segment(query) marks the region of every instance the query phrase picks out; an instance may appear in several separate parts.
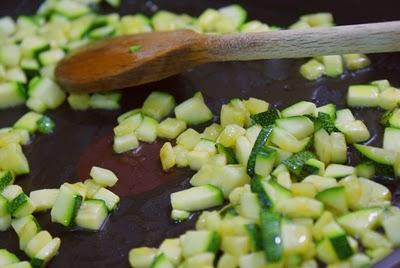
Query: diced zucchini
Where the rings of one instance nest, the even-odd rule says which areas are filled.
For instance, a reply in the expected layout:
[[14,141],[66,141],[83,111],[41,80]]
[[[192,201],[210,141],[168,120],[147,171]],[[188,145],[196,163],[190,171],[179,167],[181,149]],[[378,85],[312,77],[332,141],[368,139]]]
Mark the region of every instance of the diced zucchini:
[[347,176],[355,174],[355,168],[351,166],[342,165],[338,164],[331,164],[327,166],[327,167],[324,174],[325,177],[342,178]]
[[330,55],[326,56],[322,56],[322,61],[325,67],[325,74],[330,77],[335,77],[340,76],[343,72],[343,64],[342,57],[339,55]]
[[381,122],[382,124],[397,128],[400,128],[400,109],[395,109],[395,110],[385,113],[382,117]]
[[56,222],[61,224],[67,227],[74,225],[75,218],[81,204],[82,200],[82,196],[79,195],[70,188],[65,185],[62,185],[54,205],[51,210],[51,216],[52,222]]
[[300,183],[293,183],[290,188],[291,192],[292,192],[293,196],[303,196],[312,198],[316,195],[317,191],[316,187],[311,183],[306,182],[302,182]]
[[[12,216],[16,218],[19,218],[32,214],[35,209],[35,207],[30,198],[23,193],[19,193],[15,198],[9,199],[8,208],[9,211]],[[4,191],[2,195],[5,195]],[[6,188],[5,191],[7,190]]]
[[352,212],[338,218],[338,223],[351,235],[356,235],[360,236],[366,230],[375,228],[379,224],[380,216],[382,212],[382,208],[370,208],[366,209],[360,210]]
[[44,247],[49,243],[51,242],[52,238],[52,237],[49,232],[45,231],[40,231],[30,240],[25,249],[25,253],[30,257],[32,258]]
[[250,115],[253,115],[267,111],[269,107],[269,103],[263,100],[251,97],[249,99],[244,101],[244,104]]
[[182,146],[188,150],[192,150],[200,141],[200,134],[195,130],[191,128],[189,128],[178,136],[176,140],[176,142],[177,144]]
[[251,254],[241,256],[239,259],[239,266],[245,268],[251,268],[249,267],[256,268],[261,268],[266,267],[267,263],[263,252],[259,251],[260,252],[249,253]]
[[88,94],[70,94],[67,99],[70,106],[73,110],[77,110],[84,111],[90,108],[90,95]]
[[400,145],[398,141],[400,140],[400,129],[395,128],[391,128],[387,127],[389,128],[385,128],[383,140],[383,149],[388,150],[399,152],[400,152]]
[[282,238],[283,251],[287,256],[294,255],[307,255],[308,251],[312,250],[313,244],[311,232],[309,228],[303,225],[291,223],[283,220],[281,228]]
[[183,210],[188,211],[194,211],[212,207],[217,206],[222,204],[224,200],[224,196],[221,190],[215,186],[209,185],[204,185],[202,186],[194,187],[171,194],[171,204],[173,209]]
[[298,139],[300,140],[305,138],[311,135],[314,131],[314,125],[312,121],[308,118],[304,116],[295,116],[297,117],[284,118],[276,120],[276,125],[281,128],[287,131]]
[[38,232],[40,232],[40,227],[36,221],[37,220],[32,220],[27,222],[23,225],[20,231],[20,232],[17,233],[19,238],[19,246],[21,250],[25,250],[28,244],[31,240],[31,239],[35,237]]
[[337,186],[339,187],[335,187],[327,189],[318,193],[315,197],[315,198],[323,203],[327,209],[331,211],[336,214],[343,214],[348,212],[347,200],[346,197],[345,188],[342,186]]
[[26,94],[24,89],[22,85],[16,82],[8,82],[0,84],[0,109],[8,108],[9,107],[13,107],[24,103],[26,99]]
[[246,20],[247,16],[247,11],[241,6],[237,4],[227,6],[223,7],[218,10],[221,15],[229,18],[236,29],[240,27]]
[[183,102],[175,107],[175,115],[177,119],[184,121],[189,125],[194,125],[204,123],[212,119],[213,115],[211,111],[204,102],[203,95],[198,91],[193,97]]
[[45,266],[53,257],[57,255],[61,242],[62,241],[58,238],[53,238],[52,240],[37,253],[31,261],[31,263],[35,268],[34,264],[38,264],[40,266]]
[[277,204],[277,211],[278,211],[290,217],[303,217],[318,218],[322,213],[324,208],[323,203],[314,199],[305,197],[294,197],[289,199],[283,200]]
[[339,132],[333,132],[330,134],[331,150],[331,162],[334,163],[342,164],[346,162],[347,160],[347,146],[344,134]]
[[336,108],[335,104],[330,103],[325,105],[317,108],[317,112],[320,113],[328,114],[331,118],[335,120],[336,118]]
[[238,162],[236,158],[235,153],[231,148],[226,147],[223,145],[219,143],[216,144],[217,153],[220,154],[224,155],[227,161],[225,162],[228,164],[237,164]]
[[386,235],[391,242],[396,246],[400,245],[400,234],[398,228],[398,227],[400,223],[400,215],[394,215],[392,216],[383,218],[382,225],[384,229]]
[[260,233],[261,231],[258,225],[256,224],[246,224],[245,226],[248,236],[250,237],[252,249],[254,251],[262,250],[263,246],[261,237]]
[[204,129],[203,133],[201,134],[202,138],[209,139],[209,140],[216,141],[218,137],[222,131],[223,129],[221,125],[214,123]]
[[71,19],[76,18],[89,13],[90,11],[89,7],[81,3],[68,0],[62,0],[58,2],[57,2],[54,7],[55,12],[56,12],[66,17]]
[[238,265],[238,261],[237,257],[233,256],[229,254],[224,254],[219,258],[218,263],[216,267],[219,268],[224,268],[237,267]]
[[370,84],[377,86],[380,92],[381,92],[390,87],[391,86],[389,81],[385,79],[381,79],[383,80],[376,80],[371,82]]
[[118,115],[117,121],[119,124],[129,117],[130,117],[142,111],[140,110],[142,109],[137,108],[136,109],[130,110],[124,113],[119,116]]
[[314,154],[308,151],[303,151],[305,152],[300,152],[291,156],[281,162],[287,167],[290,172],[300,177],[303,173],[303,169],[307,161],[311,159],[315,158]]
[[94,109],[115,110],[120,108],[120,104],[121,94],[119,93],[111,93],[103,94],[97,93],[90,96],[90,107]]
[[42,189],[40,190],[32,191],[30,194],[30,198],[35,206],[35,211],[44,211],[52,208],[57,198],[59,191],[59,189]]
[[239,213],[242,216],[246,218],[257,220],[259,219],[260,211],[260,205],[259,203],[257,194],[251,193],[243,193],[240,198],[240,202]]
[[349,176],[345,178],[341,180],[340,180],[339,184],[343,186],[345,190],[347,203],[348,207],[352,209],[356,209],[360,207],[361,196],[365,195],[364,190],[365,187],[361,184],[359,179],[357,177],[353,176]]
[[86,189],[86,197],[90,199],[92,199],[94,195],[102,186],[98,184],[93,180],[92,179],[88,179],[84,181],[84,186]]
[[306,138],[302,140],[299,140],[294,136],[288,132],[283,129],[278,127],[274,127],[271,137],[271,142],[276,145],[283,150],[290,152],[295,153],[299,152],[305,149],[308,144],[310,140],[310,138]]
[[347,100],[347,104],[352,107],[375,107],[378,105],[379,95],[379,91],[377,87],[372,85],[351,85],[348,89]]
[[164,171],[167,171],[172,168],[176,164],[174,152],[172,146],[170,142],[165,142],[160,151],[160,158],[162,166]]
[[180,246],[180,241],[177,237],[176,239],[165,239],[161,244],[159,248],[159,252],[162,252],[165,256],[172,264],[176,265],[180,263],[181,262],[182,254]]
[[259,175],[264,177],[270,174],[274,166],[277,157],[277,153],[276,150],[268,148],[264,148],[260,150],[257,153],[254,169],[255,174]]
[[12,143],[0,148],[0,169],[3,170],[8,170],[12,172],[16,175],[28,174],[30,171],[29,165],[20,145],[18,144],[12,144]]
[[77,225],[85,229],[94,230],[100,230],[108,215],[108,210],[106,205],[103,200],[87,200],[83,202],[78,211],[75,220]]
[[117,136],[121,136],[134,133],[135,130],[141,125],[143,120],[143,116],[142,113],[138,112],[126,118],[113,129],[115,135]]
[[350,238],[345,235],[346,234],[342,234],[331,238],[326,238],[318,243],[316,248],[316,252],[319,259],[325,263],[328,264],[338,263],[341,259],[346,259],[352,255],[353,255],[353,250],[350,244]]
[[222,144],[223,146],[228,147],[233,147],[236,143],[237,138],[240,136],[244,135],[247,131],[245,129],[235,124],[229,124],[224,127],[224,128],[220,134],[217,139],[217,142]]
[[111,187],[115,185],[117,183],[118,179],[116,175],[110,170],[94,166],[91,170],[90,173],[91,178],[98,184],[105,187]]
[[160,254],[156,256],[151,264],[150,268],[173,268],[174,266],[169,260],[162,252],[161,254]]
[[[9,185],[11,185],[14,181],[14,175],[9,171],[0,171],[0,193]],[[0,214],[1,216],[1,212]]]
[[336,123],[341,123],[350,122],[355,120],[355,118],[351,111],[351,110],[346,108],[346,109],[337,110],[336,113]]
[[19,128],[28,130],[31,134],[32,133],[36,132],[38,125],[39,120],[44,116],[40,114],[35,112],[28,112],[17,121],[14,125],[15,128]]
[[305,78],[309,80],[315,80],[321,77],[325,72],[325,65],[315,59],[312,59],[301,65],[300,70],[300,74]]
[[336,130],[335,121],[334,116],[332,116],[329,114],[321,112],[318,112],[318,115],[316,119],[315,120],[315,127],[317,130],[322,128],[322,129],[326,130],[329,133],[331,133]]
[[181,145],[177,145],[173,147],[173,149],[175,160],[175,164],[179,167],[183,168],[188,166],[188,162],[187,155],[189,151],[182,146]]
[[301,101],[281,111],[282,118],[283,117],[289,117],[306,115],[317,116],[317,109],[315,104],[311,102],[303,101]]
[[135,130],[135,134],[138,139],[138,140],[146,142],[151,143],[155,141],[157,137],[157,130],[158,122],[154,119],[150,117],[146,116],[144,116],[143,120],[139,127]]
[[317,159],[311,158],[305,162],[303,167],[302,170],[302,174],[305,175],[310,175],[314,174],[318,175],[323,176],[325,172],[325,164]]
[[191,214],[191,213],[187,211],[180,210],[174,209],[172,209],[171,214],[171,219],[178,222],[188,220]]
[[101,188],[94,194],[93,199],[96,199],[104,201],[109,211],[115,210],[120,201],[120,197],[112,192],[105,188]]
[[346,54],[342,56],[344,57],[343,58],[345,66],[348,70],[356,70],[364,68],[369,66],[371,62],[367,56],[363,54]]
[[175,100],[173,96],[169,94],[164,92],[160,92],[156,91],[151,93],[144,102],[142,107],[142,111],[147,115],[159,121],[163,118],[167,116],[171,113],[175,106]]
[[11,17],[7,16],[0,18],[0,35],[4,36],[8,36],[14,33],[16,29],[16,26],[14,21]]
[[328,27],[333,26],[333,15],[330,13],[324,12],[320,12],[318,13],[310,14],[301,16],[300,19],[301,21],[305,21],[306,22],[312,27]]
[[27,223],[31,222],[35,223],[36,227],[37,227],[36,229],[40,230],[40,227],[33,215],[29,215],[18,219],[13,219],[11,224],[14,230],[18,236],[21,236],[23,228],[24,228]]
[[232,236],[228,235],[222,237],[221,246],[222,252],[230,254],[234,256],[239,256],[247,254],[250,251],[251,247],[250,240],[248,236]]
[[150,20],[147,17],[142,14],[138,14],[134,15],[126,15],[121,18],[120,22],[121,30],[122,34],[134,34],[138,33],[151,32],[152,28],[150,24]]
[[216,252],[219,248],[221,239],[218,233],[214,231],[199,230],[201,231],[189,231],[180,237],[180,242],[183,256],[186,258],[193,256],[197,254],[208,252]]
[[370,138],[370,134],[367,128],[364,123],[360,120],[355,120],[355,121],[336,124],[336,127],[345,135],[346,139],[347,142],[352,143],[362,142],[367,140]]
[[157,136],[163,138],[170,139],[174,139],[186,129],[186,122],[182,120],[174,118],[168,118],[160,122],[160,123],[157,127]]
[[365,163],[361,163],[355,167],[356,169],[356,175],[360,177],[368,178],[368,179],[372,178],[375,174],[375,167],[373,163],[374,162],[363,162]]
[[20,61],[21,57],[21,51],[20,46],[19,46],[15,44],[3,44],[0,49],[0,63],[7,67],[13,67],[18,65]]
[[187,153],[187,157],[188,163],[189,165],[192,170],[198,170],[205,164],[210,161],[210,155],[208,152],[204,151],[191,151]]
[[155,31],[170,31],[179,29],[183,29],[192,27],[196,27],[193,24],[195,19],[186,14],[178,15],[168,11],[162,10],[157,12],[156,12],[151,19],[151,21]]
[[267,127],[263,127],[259,133],[252,149],[248,160],[247,167],[247,174],[252,177],[255,173],[255,168],[257,155],[260,150],[262,150],[267,142],[271,136],[273,132],[273,126],[269,126]]
[[326,130],[324,129],[319,129],[314,135],[314,145],[315,151],[318,156],[319,159],[326,164],[329,164],[331,160],[332,149],[332,145],[331,141],[330,136]]
[[26,84],[27,82],[27,78],[25,72],[19,67],[13,67],[9,69],[8,69],[6,73],[6,79],[17,83]]
[[358,144],[354,144],[354,146],[361,154],[367,158],[372,160],[378,163],[386,165],[393,165],[396,159],[396,153],[395,151],[387,150],[375,147],[364,145]]
[[266,260],[270,263],[274,263],[279,262],[282,258],[283,252],[281,226],[281,217],[279,214],[265,210],[263,210],[260,215],[260,223],[263,248]]
[[129,251],[129,263],[130,263],[132,267],[149,267],[152,263],[156,256],[157,251],[155,248],[142,247],[138,248],[135,248]]
[[77,194],[81,196],[83,200],[86,198],[86,194],[87,190],[85,185],[81,182],[76,182],[78,183],[72,183],[74,184],[69,183],[65,183],[62,185],[72,190],[73,191]]
[[116,28],[112,25],[106,25],[94,29],[92,30],[88,33],[88,37],[93,40],[103,39],[104,38],[112,36],[116,33]]
[[244,166],[247,165],[252,149],[252,145],[248,139],[244,136],[239,136],[236,140],[235,151],[235,155],[238,162],[239,163]]
[[389,110],[393,109],[397,107],[400,101],[400,90],[392,87],[390,87],[384,90],[385,91],[380,92],[378,99],[378,105],[382,108],[388,110]]
[[0,249],[0,266],[2,266],[2,267],[6,265],[17,263],[20,261],[18,257],[12,253],[5,249]]
[[38,56],[38,58],[42,66],[46,66],[55,64],[65,57],[65,53],[64,50],[60,49],[52,49],[40,53]]
[[[371,230],[366,230],[361,236],[361,242],[363,246],[370,249],[381,248],[392,248],[392,244],[385,236],[385,235],[379,233]],[[392,237],[393,239],[393,236],[389,236]]]
[[309,175],[311,176],[307,176],[302,182],[307,182],[313,184],[316,188],[318,192],[322,191],[329,188],[337,186],[338,184],[335,178],[324,177],[316,175]]
[[[40,99],[46,107],[52,109],[56,108],[64,102],[66,95],[56,83],[52,80],[46,77],[36,78],[30,81],[29,86],[28,93],[31,99]],[[35,108],[34,106],[30,108]]]
[[203,152],[207,152],[210,156],[215,155],[217,152],[215,144],[213,141],[211,141],[204,139],[200,139],[200,140],[193,149],[193,151]]
[[270,109],[268,110],[251,116],[251,121],[256,124],[258,124],[263,127],[267,127],[274,124],[276,120],[280,118],[280,114],[279,110],[275,109]]
[[114,152],[118,153],[122,153],[135,149],[139,146],[139,143],[137,138],[135,134],[127,134],[122,136],[116,137],[114,139],[113,148]]

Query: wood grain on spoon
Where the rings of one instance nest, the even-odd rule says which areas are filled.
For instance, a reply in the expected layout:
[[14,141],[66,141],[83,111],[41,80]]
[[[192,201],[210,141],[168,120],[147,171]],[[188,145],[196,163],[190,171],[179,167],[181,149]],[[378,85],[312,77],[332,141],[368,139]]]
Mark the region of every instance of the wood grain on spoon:
[[[400,51],[400,21],[390,22],[344,26],[329,28],[319,28],[300,30],[288,30],[273,32],[219,35],[209,35],[201,34],[188,30],[150,33],[115,37],[96,42],[74,52],[61,61],[56,70],[56,79],[64,89],[71,92],[82,93],[105,91],[130,87],[162,79],[182,72],[195,66],[209,62],[232,61],[240,61],[283,58],[298,58],[334,54],[357,53],[375,53]],[[131,52],[130,47],[138,45],[142,48],[136,52]]]

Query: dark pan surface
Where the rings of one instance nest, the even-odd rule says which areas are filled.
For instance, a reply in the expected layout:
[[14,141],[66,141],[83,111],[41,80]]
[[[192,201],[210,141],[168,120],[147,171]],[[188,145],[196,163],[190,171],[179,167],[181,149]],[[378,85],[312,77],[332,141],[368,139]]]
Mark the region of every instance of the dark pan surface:
[[[196,216],[186,223],[173,224],[169,218],[170,209],[169,198],[170,193],[187,187],[192,171],[180,169],[168,174],[161,172],[158,157],[160,142],[150,145],[143,145],[137,152],[116,156],[111,152],[112,130],[119,112],[90,111],[84,113],[72,111],[66,105],[48,113],[56,121],[57,129],[53,135],[35,137],[32,144],[24,148],[32,170],[29,176],[19,177],[17,182],[27,192],[38,189],[56,187],[66,181],[72,182],[86,178],[92,164],[114,169],[121,180],[114,190],[123,196],[119,209],[112,214],[104,230],[98,233],[77,231],[71,232],[52,224],[48,213],[37,215],[42,227],[62,239],[60,254],[50,263],[49,267],[129,267],[127,255],[131,248],[143,245],[156,247],[164,238],[178,235],[194,225]],[[315,82],[309,82],[298,76],[298,68],[303,60],[277,60],[236,63],[211,64],[199,67],[184,74],[142,87],[125,94],[123,101],[123,111],[139,106],[151,90],[163,90],[171,92],[181,101],[191,96],[195,90],[202,90],[215,115],[222,104],[232,97],[261,97],[279,108],[301,100],[311,100],[321,104],[333,102],[343,107],[345,103],[345,93],[349,84],[366,83],[372,80],[387,78],[396,86],[400,86],[400,54],[374,55],[372,67],[354,74],[346,74],[340,79],[325,79]],[[237,2],[245,6],[251,17],[272,24],[286,26],[296,21],[300,14],[321,11],[329,11],[333,13],[338,24],[358,23],[400,19],[400,2],[393,0],[372,1],[350,0],[325,1],[313,0],[301,1],[285,0],[255,1],[243,0]],[[218,7],[232,3],[231,1],[191,0],[170,1],[164,0],[155,1],[123,0],[123,5],[118,11],[122,14],[141,12],[149,14],[157,8],[197,15],[207,7]],[[33,14],[39,4],[39,0],[1,0],[0,15]],[[383,128],[376,121],[381,112],[365,109],[355,111],[357,117],[365,120],[373,135],[371,144],[380,146]],[[18,239],[14,231],[0,233],[0,248],[7,248],[25,258],[18,248]],[[0,111],[0,127],[9,126],[28,110],[22,108]],[[400,252],[396,251],[376,267],[400,267]],[[381,178],[376,178],[391,188],[397,201],[397,182]],[[351,162],[357,162],[357,155],[351,154]],[[105,6],[100,11],[111,12]]]

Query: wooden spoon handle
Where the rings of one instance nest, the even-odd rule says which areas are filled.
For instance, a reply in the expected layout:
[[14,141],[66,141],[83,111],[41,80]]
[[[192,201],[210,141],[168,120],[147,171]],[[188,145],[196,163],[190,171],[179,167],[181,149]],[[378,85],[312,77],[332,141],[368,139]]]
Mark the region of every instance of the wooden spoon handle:
[[208,53],[209,61],[223,61],[240,60],[238,61],[265,59],[282,58],[297,58],[326,55],[353,53],[371,53],[400,51],[400,21],[342,26],[328,28],[318,28],[299,30],[287,30],[274,32],[270,32],[239,34],[232,34],[220,36],[210,36],[208,40],[208,44],[209,49]]

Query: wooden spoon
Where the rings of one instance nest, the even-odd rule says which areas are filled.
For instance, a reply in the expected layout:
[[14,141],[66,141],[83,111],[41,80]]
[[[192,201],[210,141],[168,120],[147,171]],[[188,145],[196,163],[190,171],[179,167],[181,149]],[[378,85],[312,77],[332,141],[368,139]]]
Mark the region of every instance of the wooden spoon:
[[[400,21],[354,25],[329,28],[317,28],[301,30],[287,30],[272,32],[227,34],[228,35],[211,35],[201,34],[188,30],[182,30],[170,32],[159,32],[115,37],[96,42],[74,52],[61,61],[56,70],[56,79],[66,91],[78,93],[85,93],[111,90],[125,88],[159,80],[180,73],[197,65],[211,62],[234,61],[243,61],[265,59],[288,58],[298,58],[325,55],[352,53],[371,53],[400,51]],[[141,47],[137,52],[130,52],[133,46]]]

